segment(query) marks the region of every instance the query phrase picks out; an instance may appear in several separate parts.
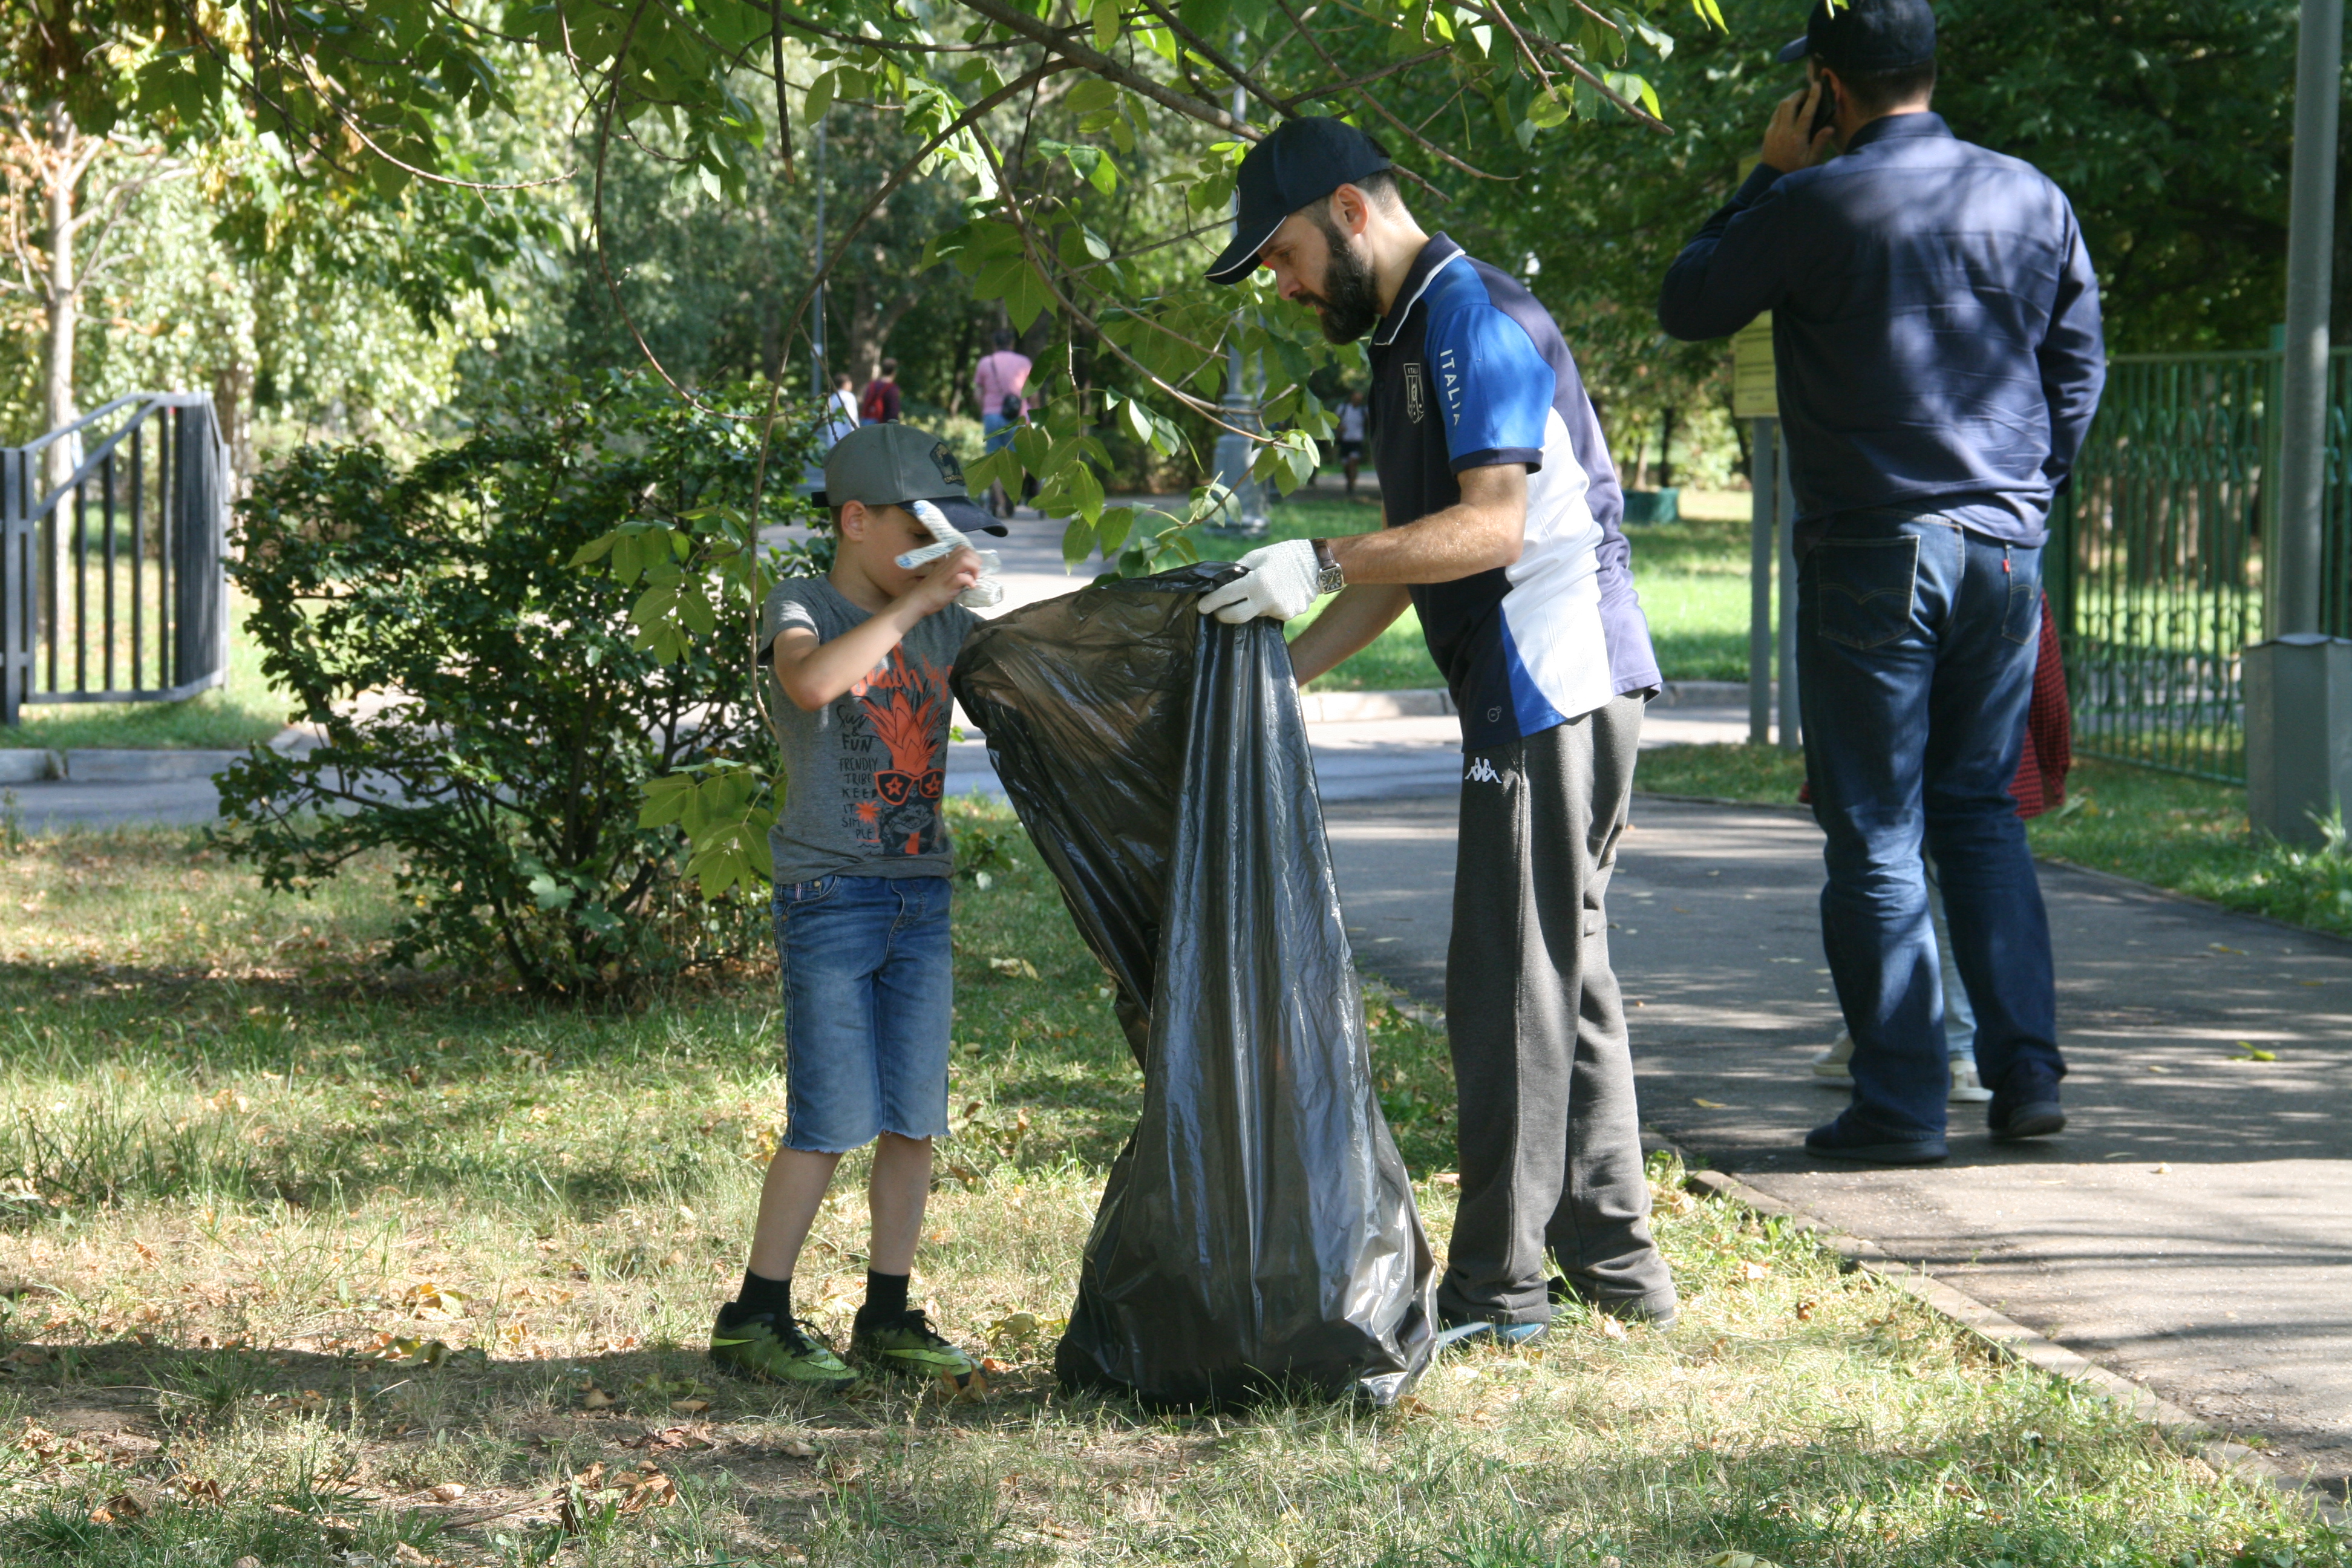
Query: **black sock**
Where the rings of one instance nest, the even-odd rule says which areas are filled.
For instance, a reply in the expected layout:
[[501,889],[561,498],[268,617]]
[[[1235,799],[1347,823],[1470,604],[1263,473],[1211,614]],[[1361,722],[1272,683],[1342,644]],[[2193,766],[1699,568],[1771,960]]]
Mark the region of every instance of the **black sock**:
[[869,1269],[866,1276],[866,1296],[857,1316],[866,1321],[877,1321],[902,1316],[907,1311],[910,1275],[880,1273]]
[[734,1304],[736,1316],[740,1318],[772,1313],[779,1321],[789,1321],[791,1314],[791,1277],[774,1280],[746,1269],[738,1300]]

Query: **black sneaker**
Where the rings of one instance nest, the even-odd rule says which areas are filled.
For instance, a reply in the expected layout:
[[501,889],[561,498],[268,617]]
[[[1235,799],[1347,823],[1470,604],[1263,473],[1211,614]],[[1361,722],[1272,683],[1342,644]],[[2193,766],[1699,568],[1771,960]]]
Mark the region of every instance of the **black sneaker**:
[[1547,1297],[1555,1306],[1574,1300],[1622,1322],[1646,1324],[1664,1331],[1672,1328],[1679,1317],[1679,1299],[1670,1286],[1665,1291],[1633,1297],[1606,1298],[1592,1296],[1574,1286],[1563,1277],[1555,1276],[1547,1280]]
[[1989,1105],[1988,1121],[1993,1141],[2009,1142],[2051,1135],[2063,1131],[2067,1121],[2061,1101],[2058,1075],[2040,1063],[2026,1062],[2011,1068]]
[[1934,1163],[1948,1159],[1948,1150],[1945,1138],[1928,1135],[1896,1136],[1853,1121],[1851,1110],[1833,1121],[1811,1131],[1804,1140],[1805,1152],[1816,1157],[1866,1163],[1904,1166]]
[[961,1388],[980,1369],[976,1361],[930,1328],[923,1310],[912,1309],[896,1316],[868,1321],[861,1316],[854,1324],[850,1350],[853,1358],[887,1370],[928,1378],[947,1378]]
[[731,1304],[721,1308],[712,1333],[709,1355],[723,1372],[758,1381],[835,1394],[855,1384],[856,1375],[825,1343],[813,1325],[768,1312],[730,1318]]

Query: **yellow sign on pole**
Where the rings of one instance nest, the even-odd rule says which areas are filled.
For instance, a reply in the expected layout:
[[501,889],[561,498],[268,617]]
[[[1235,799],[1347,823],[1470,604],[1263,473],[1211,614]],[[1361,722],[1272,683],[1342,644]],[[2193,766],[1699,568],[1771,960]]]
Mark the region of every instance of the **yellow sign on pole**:
[[1734,416],[1742,419],[1778,417],[1776,373],[1774,364],[1771,314],[1768,310],[1733,337]]

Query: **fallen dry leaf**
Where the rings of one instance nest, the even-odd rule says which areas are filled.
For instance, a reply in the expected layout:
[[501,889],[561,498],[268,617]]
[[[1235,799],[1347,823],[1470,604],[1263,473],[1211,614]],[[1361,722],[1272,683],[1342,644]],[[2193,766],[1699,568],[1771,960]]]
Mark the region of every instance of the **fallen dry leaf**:
[[231,1568],[265,1568],[258,1557],[248,1554],[236,1559]]
[[582,1402],[583,1407],[589,1410],[599,1410],[613,1407],[617,1402],[614,1396],[598,1387],[593,1385],[583,1392]]
[[127,1493],[121,1493],[111,1498],[91,1512],[91,1521],[100,1524],[129,1524],[145,1516],[147,1510],[135,1498]]
[[1013,977],[1033,980],[1040,979],[1039,973],[1031,962],[1024,958],[1015,957],[1002,957],[987,960],[989,968],[996,973]]
[[1693,1102],[1696,1106],[1707,1109],[1732,1109],[1728,1104],[1703,1098],[1694,1098]]
[[807,1459],[815,1458],[818,1451],[814,1446],[803,1440],[793,1439],[782,1443],[777,1450],[781,1455],[789,1458]]
[[1750,1260],[1741,1263],[1741,1277],[1744,1280],[1751,1282],[1764,1279],[1769,1276],[1770,1268],[1769,1265]]
[[438,1568],[443,1560],[428,1555],[410,1543],[404,1542],[396,1543],[392,1560],[402,1568]]
[[1624,1340],[1627,1336],[1627,1331],[1623,1323],[1613,1316],[1602,1314],[1598,1321],[1603,1336],[1614,1340]]
[[620,1501],[619,1511],[625,1515],[637,1513],[648,1507],[668,1508],[677,1502],[678,1495],[675,1479],[658,1469],[649,1468],[641,1474],[625,1471],[614,1478],[614,1485],[626,1489],[626,1494]]
[[468,1489],[461,1483],[446,1482],[434,1485],[426,1489],[428,1495],[437,1501],[446,1503],[457,1501],[467,1495]]
[[1459,1187],[1461,1178],[1456,1172],[1442,1172],[1433,1175],[1431,1180],[1434,1185]]
[[710,1401],[698,1398],[682,1398],[670,1401],[669,1407],[673,1412],[684,1415],[698,1415],[710,1408]]

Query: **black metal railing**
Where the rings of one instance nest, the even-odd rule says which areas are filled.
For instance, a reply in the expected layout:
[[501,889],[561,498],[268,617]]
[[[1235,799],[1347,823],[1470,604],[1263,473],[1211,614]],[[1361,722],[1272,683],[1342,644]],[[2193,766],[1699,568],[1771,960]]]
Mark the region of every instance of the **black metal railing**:
[[[2114,356],[2103,401],[2075,468],[2072,489],[2053,511],[2045,570],[2064,651],[2078,752],[2236,784],[2245,780],[2241,652],[2262,638],[2265,527],[2273,510],[2263,481],[2275,469],[2282,353],[2272,351]],[[2321,587],[2322,631],[2352,637],[2352,475],[2346,470],[2352,416],[2352,348],[2331,352]]]
[[[226,676],[228,620],[224,561],[232,477],[210,395],[198,393],[137,393],[121,398],[23,447],[0,448],[0,724],[16,725],[26,704],[158,701],[182,699],[221,683]],[[79,438],[86,451],[52,489],[44,479]]]

